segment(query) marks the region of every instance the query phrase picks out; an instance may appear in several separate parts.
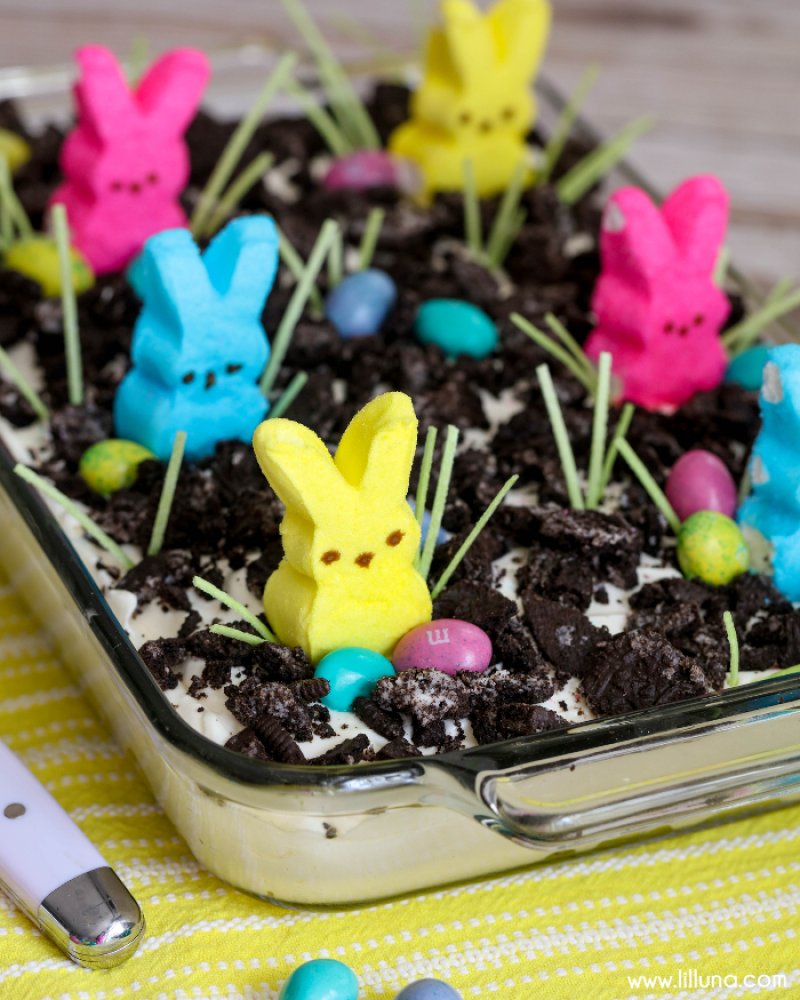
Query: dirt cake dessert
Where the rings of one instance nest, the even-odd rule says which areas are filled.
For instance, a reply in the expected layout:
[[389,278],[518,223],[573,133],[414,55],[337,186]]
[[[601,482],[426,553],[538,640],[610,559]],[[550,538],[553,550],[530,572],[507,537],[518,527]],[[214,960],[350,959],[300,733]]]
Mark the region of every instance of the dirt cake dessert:
[[[5,350],[0,398],[4,437],[13,457],[71,500],[103,533],[104,550],[59,506],[59,516],[168,701],[200,732],[242,754],[291,763],[336,764],[411,756],[503,740],[710,693],[800,662],[800,617],[769,576],[748,571],[750,556],[734,519],[738,492],[760,424],[758,392],[764,354],[747,351],[764,319],[791,305],[787,294],[747,320],[737,295],[723,293],[719,259],[727,216],[726,195],[714,177],[687,180],[660,208],[632,187],[608,197],[580,139],[549,140],[533,128],[528,84],[542,49],[503,47],[516,26],[544,43],[548,11],[535,0],[500,0],[487,16],[465,4],[449,4],[429,44],[423,84],[413,97],[403,85],[377,83],[355,117],[313,106],[284,61],[278,71],[309,117],[266,118],[248,134],[195,109],[208,69],[200,54],[168,53],[132,91],[111,54],[93,47],[81,53],[77,127],[31,135],[11,104],[0,105],[0,124],[23,149],[3,194],[4,267],[0,272],[0,343]],[[241,182],[222,192],[214,170],[234,134]],[[72,272],[62,236],[61,257],[39,232],[65,214],[72,225]],[[785,564],[779,522],[759,513],[760,535]],[[785,362],[778,355],[763,406],[775,399]],[[79,329],[79,348],[64,346],[63,327]],[[68,286],[77,289],[77,325],[69,314]],[[492,64],[497,87],[476,77]]]

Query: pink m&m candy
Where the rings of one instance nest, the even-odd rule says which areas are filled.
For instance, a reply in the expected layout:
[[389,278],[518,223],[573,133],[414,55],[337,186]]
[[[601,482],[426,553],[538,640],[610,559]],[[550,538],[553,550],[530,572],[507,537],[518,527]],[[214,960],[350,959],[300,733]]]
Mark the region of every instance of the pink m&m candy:
[[461,670],[482,672],[490,665],[492,657],[492,646],[488,635],[480,628],[470,623],[454,619],[439,619],[416,627],[404,636],[395,647],[391,662],[397,671],[413,669],[434,669],[452,675]]
[[687,452],[675,463],[668,477],[665,492],[681,521],[699,511],[715,511],[730,517],[734,516],[737,503],[737,492],[735,483],[726,465],[715,455],[710,452],[698,449]]

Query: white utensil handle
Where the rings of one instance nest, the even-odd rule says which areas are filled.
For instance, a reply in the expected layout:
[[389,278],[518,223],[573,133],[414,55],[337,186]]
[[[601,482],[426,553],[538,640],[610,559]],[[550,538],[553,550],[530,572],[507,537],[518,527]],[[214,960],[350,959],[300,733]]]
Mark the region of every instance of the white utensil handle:
[[0,741],[0,881],[29,913],[35,914],[43,900],[65,883],[85,873],[107,866],[106,861],[56,801],[8,748]]

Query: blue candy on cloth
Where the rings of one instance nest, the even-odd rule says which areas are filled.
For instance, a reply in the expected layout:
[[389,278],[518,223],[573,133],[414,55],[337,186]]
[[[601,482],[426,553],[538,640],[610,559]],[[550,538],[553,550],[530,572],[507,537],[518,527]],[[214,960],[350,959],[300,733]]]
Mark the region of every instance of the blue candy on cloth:
[[345,964],[333,959],[315,959],[307,962],[295,969],[280,991],[279,1000],[358,1000],[358,981],[354,972]]
[[186,457],[192,461],[212,454],[217,443],[228,438],[248,441],[269,407],[257,383],[271,351],[260,317],[277,272],[279,239],[274,222],[266,216],[252,216],[231,221],[212,241],[202,256],[188,229],[168,229],[151,237],[129,271],[129,278],[144,305],[133,330],[132,367],[118,389],[113,409],[117,435],[144,445],[163,461],[168,460],[177,430],[187,432]]
[[738,518],[746,537],[761,536],[772,547],[771,562],[775,585],[791,601],[800,601],[800,449],[797,442],[800,437],[800,345],[790,344],[770,349],[764,369],[760,400],[762,426],[754,445],[749,465],[752,493],[740,508]]
[[440,980],[428,979],[423,979],[408,985],[397,995],[396,1000],[462,1000],[462,995],[448,984]]
[[375,334],[379,331],[397,296],[397,288],[392,278],[380,269],[365,269],[344,278],[326,298],[326,315],[342,338],[347,339]]

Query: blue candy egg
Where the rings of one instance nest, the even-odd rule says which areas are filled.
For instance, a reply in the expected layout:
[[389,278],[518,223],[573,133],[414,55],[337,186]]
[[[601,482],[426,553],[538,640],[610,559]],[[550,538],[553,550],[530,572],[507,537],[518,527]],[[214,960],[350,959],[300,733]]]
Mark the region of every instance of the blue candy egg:
[[462,1000],[461,994],[448,984],[439,980],[431,979],[423,979],[408,985],[397,995],[396,1000]]
[[414,324],[414,331],[418,340],[423,343],[431,343],[436,345],[450,358],[465,355],[480,359],[489,355],[497,347],[498,335],[496,325],[483,310],[468,302],[456,299],[431,299],[419,307]]
[[353,971],[343,963],[332,959],[317,959],[305,963],[294,971],[284,985],[279,995],[279,1000],[358,1000],[358,981]]
[[[421,534],[420,547],[423,548],[426,542],[427,536],[431,521],[431,513],[426,509],[423,514],[423,518],[421,526]],[[441,545],[453,536],[448,532],[441,526],[437,534],[436,545]],[[416,503],[415,498],[410,497],[408,500],[409,506],[416,512]]]
[[383,271],[376,269],[367,269],[345,277],[328,296],[326,302],[326,315],[341,336],[346,339],[376,334],[381,327],[397,296],[397,288],[391,277]]
[[349,711],[357,698],[370,696],[378,680],[385,676],[395,675],[395,671],[390,661],[382,655],[374,651],[359,647],[344,647],[328,654],[321,659],[315,670],[315,677],[322,677],[330,682],[330,692],[320,700],[330,709],[338,711]]
[[757,391],[762,387],[763,369],[768,359],[769,348],[763,345],[758,345],[742,352],[731,360],[725,374],[725,382],[731,384],[737,384],[748,390]]

